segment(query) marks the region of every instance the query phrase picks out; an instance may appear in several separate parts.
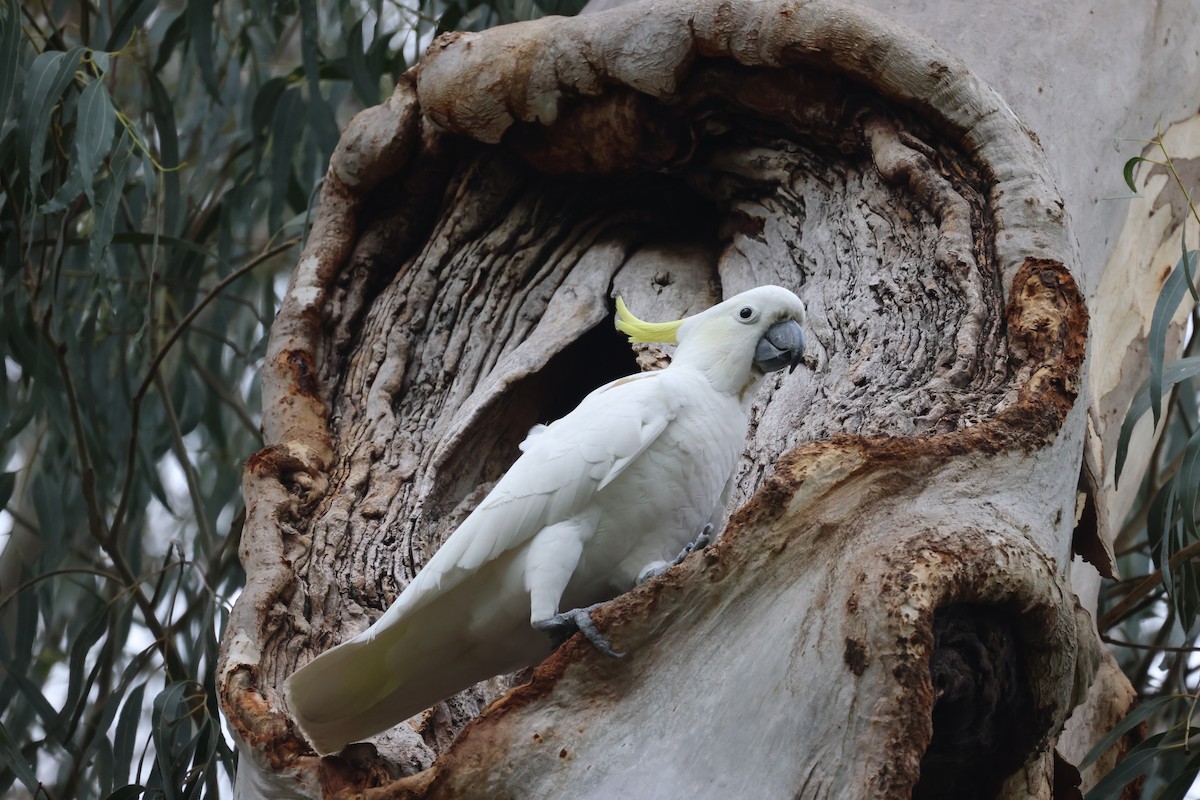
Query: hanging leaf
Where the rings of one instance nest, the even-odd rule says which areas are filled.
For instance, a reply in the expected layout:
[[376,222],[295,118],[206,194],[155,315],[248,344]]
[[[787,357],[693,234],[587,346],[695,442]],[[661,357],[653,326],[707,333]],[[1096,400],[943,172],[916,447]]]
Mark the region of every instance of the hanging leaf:
[[272,124],[270,167],[271,182],[268,215],[268,229],[277,230],[281,226],[283,209],[286,202],[293,164],[293,150],[299,137],[299,127],[295,123],[304,105],[299,89],[293,88],[283,93],[275,109]]
[[6,473],[0,473],[0,510],[6,507],[15,487],[16,472],[8,472]]
[[[1119,487],[1119,481],[1128,453],[1128,448],[1134,428],[1141,417],[1150,407],[1150,381],[1148,378],[1136,393],[1122,423],[1117,445],[1114,478],[1114,485]],[[1200,357],[1190,357],[1171,362],[1163,367],[1159,390],[1168,390],[1180,382],[1200,374]]]
[[1197,430],[1188,441],[1180,461],[1179,470],[1175,479],[1180,485],[1179,496],[1182,520],[1191,539],[1200,539],[1200,528],[1197,524],[1196,504],[1200,494],[1200,430]]
[[115,224],[120,205],[120,200],[125,190],[126,175],[133,156],[133,141],[128,131],[124,131],[114,151],[109,164],[109,175],[102,184],[97,196],[94,227],[89,246],[89,260],[95,270],[102,267],[105,253],[113,237]]
[[37,778],[35,768],[18,749],[15,741],[1,720],[0,723],[0,752],[5,753],[7,766],[13,770],[18,778],[25,786],[31,796],[36,797],[41,796],[40,782]]
[[92,207],[96,207],[94,184],[101,169],[104,154],[108,153],[111,147],[115,122],[114,110],[103,80],[97,77],[91,81],[81,94],[77,106],[77,123],[75,137],[75,151],[79,173],[83,179],[83,188]]
[[1085,795],[1084,800],[1105,800],[1118,797],[1127,785],[1145,773],[1156,758],[1160,757],[1164,749],[1178,745],[1183,737],[1182,731],[1170,731],[1149,737],[1134,748],[1101,780]]
[[220,92],[213,59],[214,44],[213,35],[213,26],[214,4],[213,0],[189,0],[186,4],[186,10],[191,50],[196,60],[204,86],[214,100],[220,102]]
[[1149,380],[1150,400],[1154,423],[1156,427],[1161,416],[1162,397],[1166,388],[1163,383],[1163,367],[1166,338],[1172,320],[1189,287],[1193,285],[1191,271],[1195,269],[1196,253],[1187,254],[1186,250],[1160,291],[1152,316],[1150,329],[1147,342],[1150,362],[1150,376]]
[[378,71],[373,72],[368,68],[367,57],[363,36],[364,19],[360,17],[350,28],[350,33],[347,45],[347,54],[346,61],[348,74],[356,92],[365,105],[374,106],[380,102],[378,80]]
[[18,65],[20,22],[20,14],[16,3],[0,4],[0,123],[7,119],[10,103],[18,77]]
[[115,774],[129,776],[132,766],[134,749],[138,736],[138,730],[142,715],[146,684],[143,682],[130,691],[122,707],[113,739],[114,749]]
[[28,187],[31,195],[37,198],[40,192],[40,180],[43,170],[43,158],[52,112],[70,84],[85,52],[83,46],[76,46],[66,51],[49,51],[41,53],[35,58],[26,75],[21,114],[18,121],[19,148],[23,155],[27,168]]
[[174,107],[169,94],[156,75],[151,73],[148,78],[152,111],[158,136],[158,149],[160,162],[167,171],[161,174],[164,193],[162,200],[163,208],[163,231],[174,236],[182,233],[183,211],[180,174],[178,170],[180,155]]
[[1151,164],[1156,162],[1139,156],[1135,156],[1127,160],[1124,166],[1123,171],[1124,180],[1131,191],[1135,193],[1138,191],[1134,178],[1133,172],[1137,164],[1144,162]]
[[1190,698],[1180,695],[1169,695],[1151,699],[1141,703],[1096,743],[1079,764],[1079,768],[1083,769],[1091,765],[1113,746],[1116,742],[1135,728],[1172,704],[1188,705]]

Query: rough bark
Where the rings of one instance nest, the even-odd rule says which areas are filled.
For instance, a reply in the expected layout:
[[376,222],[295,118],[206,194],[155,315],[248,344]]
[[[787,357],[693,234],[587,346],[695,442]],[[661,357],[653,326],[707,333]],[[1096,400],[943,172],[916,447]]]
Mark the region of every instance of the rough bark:
[[[224,709],[242,748],[242,796],[514,797],[719,796],[749,785],[764,797],[951,797],[968,775],[983,796],[1052,797],[1055,739],[1100,661],[1092,624],[1071,590],[1071,549],[1086,407],[1079,401],[1089,320],[1077,282],[1080,262],[1040,147],[1004,102],[956,58],[885,17],[839,3],[699,2],[647,3],[569,20],[557,18],[439,39],[386,103],[355,118],[332,161],[313,230],[273,329],[263,380],[265,449],[246,463],[243,553],[249,582],[229,621],[218,678]],[[573,639],[530,674],[484,683],[339,757],[317,759],[291,726],[278,686],[300,662],[369,625],[509,464],[530,425],[559,416],[602,381],[670,357],[659,349],[633,354],[607,326],[615,292],[644,318],[674,318],[766,281],[793,287],[809,304],[811,369],[776,379],[759,397],[725,535],[717,545],[604,608],[597,620],[629,658],[613,663]]]

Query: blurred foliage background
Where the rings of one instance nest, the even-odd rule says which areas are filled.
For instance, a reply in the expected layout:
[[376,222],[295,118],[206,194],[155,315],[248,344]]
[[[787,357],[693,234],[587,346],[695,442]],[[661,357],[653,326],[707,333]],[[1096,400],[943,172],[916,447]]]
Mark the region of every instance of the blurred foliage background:
[[[240,463],[260,446],[257,374],[272,316],[304,235],[306,219],[340,129],[358,109],[380,102],[439,30],[466,29],[579,10],[583,0],[214,2],[0,0],[0,351],[4,366],[0,410],[0,794],[57,799],[229,796],[236,758],[220,728],[213,682],[218,637],[243,579],[236,556],[241,520]],[[1148,722],[1143,743],[1088,798],[1118,796],[1130,779],[1148,771],[1144,797],[1183,798],[1200,768],[1200,748],[1186,746],[1196,705],[1200,535],[1195,510],[1200,481],[1200,422],[1193,383],[1200,372],[1200,348],[1189,327],[1183,360],[1164,360],[1169,321],[1181,304],[1196,299],[1196,253],[1184,243],[1151,332],[1151,376],[1129,415],[1128,430],[1149,410],[1164,430],[1148,474],[1121,477],[1142,482],[1141,498],[1118,542],[1123,581],[1107,588],[1100,625],[1146,702],[1113,736]],[[1165,150],[1153,160],[1175,174]]]
[[475,29],[545,14],[578,12],[581,0],[412,0],[196,2],[0,0],[0,350],[4,367],[0,406],[0,761],[0,796],[57,798],[228,797],[237,758],[222,734],[213,684],[218,637],[243,577],[238,562],[241,463],[260,446],[258,370],[272,316],[305,233],[306,216],[342,127],[360,108],[381,102],[439,29]]
[[[1143,153],[1126,161],[1123,174],[1130,191],[1138,192],[1135,170],[1166,172],[1172,184],[1167,191],[1179,193],[1191,218],[1183,221],[1178,260],[1161,289],[1151,319],[1147,345],[1149,374],[1135,396],[1122,424],[1115,460],[1117,483],[1140,482],[1135,503],[1114,544],[1123,581],[1104,584],[1097,626],[1139,694],[1140,705],[1092,751],[1088,759],[1095,759],[1117,738],[1131,732],[1136,743],[1123,760],[1085,796],[1087,800],[1123,797],[1126,785],[1144,775],[1139,797],[1172,800],[1200,796],[1192,787],[1200,770],[1200,723],[1196,716],[1200,685],[1200,518],[1196,513],[1200,492],[1200,411],[1197,404],[1200,374],[1200,337],[1195,336],[1200,318],[1198,283],[1200,279],[1200,250],[1189,247],[1186,231],[1200,229],[1200,214],[1191,196],[1195,188],[1184,181],[1160,133],[1155,139],[1136,143]],[[1126,458],[1135,427],[1146,419],[1160,432],[1147,468],[1141,475],[1126,469]],[[1167,353],[1181,352],[1181,358],[1168,360]],[[1186,313],[1186,323],[1181,327],[1176,320]]]

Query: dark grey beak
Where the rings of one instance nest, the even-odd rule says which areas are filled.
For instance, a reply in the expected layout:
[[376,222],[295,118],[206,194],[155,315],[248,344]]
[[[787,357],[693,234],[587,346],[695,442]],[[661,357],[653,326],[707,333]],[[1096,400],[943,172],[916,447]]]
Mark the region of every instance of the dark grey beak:
[[754,360],[755,365],[765,372],[772,372],[789,366],[789,372],[793,371],[802,360],[804,349],[804,338],[801,326],[794,320],[789,319],[774,323],[757,343]]

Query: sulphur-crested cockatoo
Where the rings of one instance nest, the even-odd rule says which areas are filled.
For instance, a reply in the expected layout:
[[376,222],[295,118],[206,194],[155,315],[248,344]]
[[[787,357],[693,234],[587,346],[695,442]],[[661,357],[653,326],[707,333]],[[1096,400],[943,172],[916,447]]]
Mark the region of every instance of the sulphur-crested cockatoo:
[[763,285],[675,323],[646,323],[632,316],[618,297],[616,326],[634,341],[678,344],[668,368],[618,379],[591,392],[573,412],[547,426],[536,426],[521,446],[522,455],[409,584],[382,617],[362,634],[328,651],[295,672],[286,682],[287,702],[300,729],[319,753],[329,753],[394,725],[481,680],[537,663],[569,633],[580,629],[601,651],[616,655],[588,618],[589,606],[611,598],[671,565],[705,540],[721,516],[744,443],[751,403],[765,373],[798,364],[802,356],[804,307],[792,291]]

